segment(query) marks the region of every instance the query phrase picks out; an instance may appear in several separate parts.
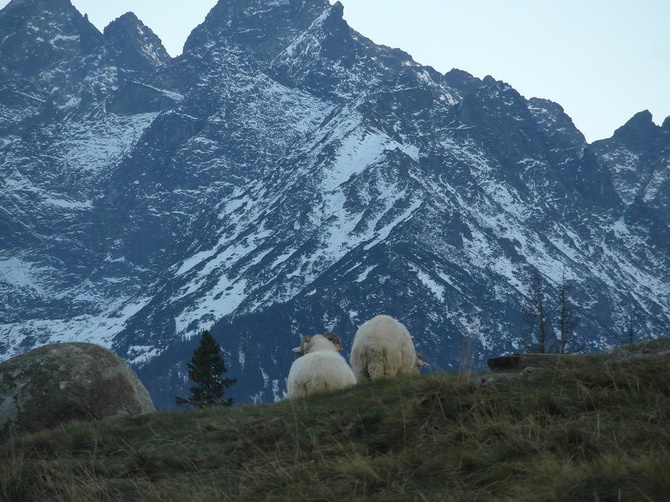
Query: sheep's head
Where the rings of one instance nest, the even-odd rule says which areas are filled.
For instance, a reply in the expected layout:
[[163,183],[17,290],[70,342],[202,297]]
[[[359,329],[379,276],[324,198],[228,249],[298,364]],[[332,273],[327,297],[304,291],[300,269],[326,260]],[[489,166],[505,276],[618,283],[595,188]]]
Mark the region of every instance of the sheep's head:
[[298,355],[298,357],[302,356],[308,353],[313,349],[315,345],[323,346],[324,339],[330,341],[337,351],[341,351],[342,345],[341,339],[333,333],[330,332],[323,335],[304,335],[302,338],[300,347],[293,348],[292,351]]

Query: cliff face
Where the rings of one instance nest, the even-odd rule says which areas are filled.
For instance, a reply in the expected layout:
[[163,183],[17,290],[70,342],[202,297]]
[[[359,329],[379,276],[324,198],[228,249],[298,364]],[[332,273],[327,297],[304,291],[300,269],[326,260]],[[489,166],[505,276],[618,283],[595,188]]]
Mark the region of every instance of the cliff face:
[[[319,0],[220,1],[190,37],[181,57],[170,60],[157,37],[132,14],[121,16],[101,34],[65,0],[15,0],[0,12],[0,28],[10,35],[0,49],[0,208],[0,348],[2,359],[51,341],[94,341],[110,347],[136,366],[159,407],[185,392],[185,365],[197,343],[190,338],[210,328],[226,351],[230,375],[240,380],[231,390],[238,401],[280,398],[299,335],[334,329],[349,347],[357,325],[379,313],[392,314],[408,326],[418,347],[439,370],[455,369],[463,346],[474,345],[477,360],[520,346],[532,278],[540,273],[551,309],[555,309],[562,277],[567,278],[580,321],[574,344],[593,349],[617,344],[632,322],[640,338],[660,336],[670,317],[668,121],[660,128],[641,112],[609,139],[589,145],[558,103],[523,97],[510,86],[491,77],[480,80],[456,69],[444,75],[414,62],[406,52],[376,45],[345,24],[341,5]],[[557,331],[556,314],[551,310],[550,331]]]

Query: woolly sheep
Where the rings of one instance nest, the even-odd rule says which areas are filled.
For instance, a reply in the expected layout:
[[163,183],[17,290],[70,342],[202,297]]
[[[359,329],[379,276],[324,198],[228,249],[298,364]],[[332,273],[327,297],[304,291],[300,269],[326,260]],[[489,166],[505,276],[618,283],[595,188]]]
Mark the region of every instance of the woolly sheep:
[[357,381],[371,380],[399,375],[418,375],[421,366],[425,364],[417,354],[409,333],[405,326],[389,315],[379,315],[362,324],[355,335],[350,356],[350,363]]
[[325,335],[307,335],[303,337],[301,346],[293,349],[300,357],[292,363],[287,380],[287,390],[289,398],[299,398],[317,392],[342,388],[355,384],[356,380],[353,371],[339,352],[341,348],[341,343],[336,335],[329,333]]

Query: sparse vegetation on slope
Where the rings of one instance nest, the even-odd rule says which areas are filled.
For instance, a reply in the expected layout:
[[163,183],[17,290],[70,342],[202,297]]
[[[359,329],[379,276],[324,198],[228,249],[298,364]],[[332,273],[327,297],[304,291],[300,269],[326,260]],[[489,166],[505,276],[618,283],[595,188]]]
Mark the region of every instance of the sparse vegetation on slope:
[[670,456],[670,367],[667,356],[613,361],[603,356],[585,356],[527,378],[505,379],[481,387],[463,377],[446,375],[375,381],[336,392],[265,406],[166,412],[106,422],[73,424],[60,429],[16,438],[0,446],[0,497],[4,500],[382,500],[522,500],[666,500],[670,485],[667,467]]

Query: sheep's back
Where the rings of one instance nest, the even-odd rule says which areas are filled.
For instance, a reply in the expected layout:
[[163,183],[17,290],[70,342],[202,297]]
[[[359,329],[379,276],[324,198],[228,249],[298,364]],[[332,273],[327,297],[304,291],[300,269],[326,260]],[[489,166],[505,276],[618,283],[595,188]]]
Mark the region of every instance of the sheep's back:
[[320,352],[309,353],[295,360],[291,367],[287,381],[288,398],[300,397],[318,392],[342,388],[357,383],[352,370],[343,358],[337,352],[319,351]]
[[354,338],[350,359],[352,368],[358,381],[416,373],[416,352],[408,331],[403,325],[390,316],[381,315],[369,320],[360,327]]

